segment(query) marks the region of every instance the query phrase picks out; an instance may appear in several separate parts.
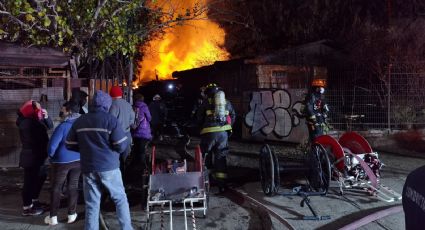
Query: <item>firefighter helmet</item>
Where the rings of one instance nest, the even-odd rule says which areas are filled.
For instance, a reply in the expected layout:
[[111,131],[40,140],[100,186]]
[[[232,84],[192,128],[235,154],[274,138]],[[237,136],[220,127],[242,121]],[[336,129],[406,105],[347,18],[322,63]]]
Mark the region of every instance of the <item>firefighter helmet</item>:
[[314,87],[326,87],[326,80],[324,79],[314,79],[312,82],[311,86]]
[[213,97],[216,92],[220,90],[221,90],[219,86],[218,88],[218,85],[214,83],[210,83],[206,86],[205,93],[207,96],[208,97]]

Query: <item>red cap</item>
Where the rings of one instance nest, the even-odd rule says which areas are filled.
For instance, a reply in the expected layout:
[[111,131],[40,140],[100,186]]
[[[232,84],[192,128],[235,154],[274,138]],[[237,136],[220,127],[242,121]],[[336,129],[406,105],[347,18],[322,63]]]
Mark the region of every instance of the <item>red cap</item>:
[[110,96],[113,98],[118,97],[122,97],[123,94],[122,91],[121,87],[117,86],[112,86],[110,90]]

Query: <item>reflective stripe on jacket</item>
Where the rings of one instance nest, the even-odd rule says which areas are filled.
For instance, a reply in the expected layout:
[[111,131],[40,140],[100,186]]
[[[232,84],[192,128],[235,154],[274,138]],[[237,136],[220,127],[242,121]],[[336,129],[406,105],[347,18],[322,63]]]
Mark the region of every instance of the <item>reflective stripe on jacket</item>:
[[234,124],[236,116],[235,111],[232,106],[230,102],[226,100],[225,113],[227,118],[228,116],[229,120],[230,121],[218,121],[214,119],[210,119],[214,114],[214,105],[207,100],[204,100],[203,104],[200,106],[197,112],[197,123],[201,126],[201,130],[200,134],[202,134],[214,132],[220,132],[232,130],[232,125]]
[[201,134],[203,134],[213,132],[218,132],[232,130],[232,127],[228,124],[221,126],[207,127],[203,128],[200,133]]

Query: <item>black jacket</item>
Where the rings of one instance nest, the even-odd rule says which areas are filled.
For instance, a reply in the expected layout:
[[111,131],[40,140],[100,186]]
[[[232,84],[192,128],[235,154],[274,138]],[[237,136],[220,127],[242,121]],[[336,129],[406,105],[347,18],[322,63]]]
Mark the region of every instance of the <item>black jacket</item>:
[[321,123],[325,122],[325,117],[327,112],[324,107],[326,103],[323,99],[321,94],[319,93],[312,92],[306,97],[305,102],[306,106],[305,109],[305,113],[307,121],[314,123]]
[[412,171],[407,177],[403,188],[402,197],[402,203],[405,216],[405,224],[406,230],[417,230],[424,229],[425,223],[425,185],[423,182],[425,175],[425,165]]
[[47,157],[47,147],[49,139],[48,135],[47,130],[53,128],[53,121],[49,118],[40,120],[40,121],[33,118],[26,118],[19,114],[16,123],[19,129],[19,132],[22,145],[22,150],[21,150],[19,166],[24,167],[29,167],[38,166],[42,165]]
[[150,120],[151,125],[153,125],[164,124],[167,118],[167,109],[164,103],[160,101],[154,101],[150,103],[148,107],[151,115],[151,122]]

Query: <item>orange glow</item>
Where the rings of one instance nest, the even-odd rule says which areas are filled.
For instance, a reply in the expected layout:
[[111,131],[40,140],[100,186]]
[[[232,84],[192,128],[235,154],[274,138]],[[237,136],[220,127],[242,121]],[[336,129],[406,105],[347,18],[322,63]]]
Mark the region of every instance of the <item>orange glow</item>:
[[[188,21],[181,25],[165,30],[165,34],[158,39],[150,42],[142,49],[145,54],[142,61],[139,64],[139,73],[138,80],[132,85],[136,86],[148,81],[156,79],[156,75],[161,80],[172,78],[172,72],[190,69],[198,67],[212,64],[216,61],[225,60],[229,58],[228,52],[222,47],[224,43],[225,33],[217,24],[207,19],[207,15],[202,15],[203,19]],[[178,9],[186,9],[194,6],[195,2],[199,2],[199,0],[172,0],[170,4],[180,4]]]

